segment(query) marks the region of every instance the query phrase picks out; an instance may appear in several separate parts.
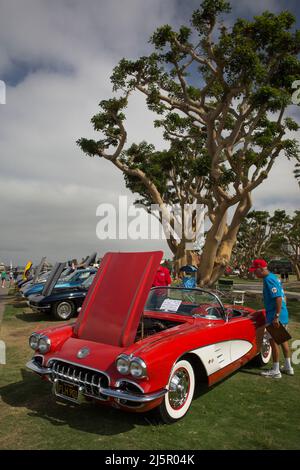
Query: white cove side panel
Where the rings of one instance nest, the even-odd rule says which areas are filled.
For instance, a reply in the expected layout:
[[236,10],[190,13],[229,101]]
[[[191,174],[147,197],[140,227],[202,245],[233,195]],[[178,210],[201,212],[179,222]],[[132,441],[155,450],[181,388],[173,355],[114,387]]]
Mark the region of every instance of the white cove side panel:
[[242,357],[251,350],[253,345],[249,342],[244,340],[233,340],[235,341],[231,341],[231,360],[232,362]]
[[196,354],[201,360],[206,370],[208,375],[210,375],[216,372],[242,357],[251,350],[252,346],[250,342],[243,340],[230,340],[214,344],[193,350],[192,352]]

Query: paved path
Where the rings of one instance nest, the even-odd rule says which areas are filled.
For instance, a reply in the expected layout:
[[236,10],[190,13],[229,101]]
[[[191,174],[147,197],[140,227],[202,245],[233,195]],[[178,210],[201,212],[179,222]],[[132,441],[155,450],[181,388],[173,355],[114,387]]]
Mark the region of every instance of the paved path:
[[0,288],[0,326],[1,324],[5,307],[5,306],[7,300],[8,288],[1,288],[1,285]]
[[[263,285],[251,283],[253,284],[240,284],[236,283],[235,285],[234,283],[234,290],[242,290],[250,293],[257,294],[261,294],[262,296],[262,286]],[[285,287],[283,284],[284,291],[287,298],[288,299],[294,299],[300,301],[300,292],[293,292],[286,290],[285,291]]]

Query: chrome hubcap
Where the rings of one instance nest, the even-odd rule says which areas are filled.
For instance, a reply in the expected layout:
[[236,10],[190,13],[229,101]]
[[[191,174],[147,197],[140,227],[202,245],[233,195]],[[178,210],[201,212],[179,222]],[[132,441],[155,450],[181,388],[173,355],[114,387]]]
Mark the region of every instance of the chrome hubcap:
[[61,318],[67,318],[71,313],[71,307],[69,303],[63,302],[58,307],[58,313]]
[[182,407],[186,401],[189,393],[190,381],[188,372],[184,369],[178,369],[174,374],[171,379],[169,387],[169,403],[173,409],[178,409]]
[[266,336],[264,336],[262,346],[262,356],[265,358],[267,358],[269,354],[271,347],[270,343]]

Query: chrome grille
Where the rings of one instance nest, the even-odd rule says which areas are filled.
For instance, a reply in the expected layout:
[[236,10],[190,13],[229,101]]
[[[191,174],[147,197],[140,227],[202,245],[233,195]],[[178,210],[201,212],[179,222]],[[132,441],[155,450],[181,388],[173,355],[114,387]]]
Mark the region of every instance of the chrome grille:
[[102,400],[106,400],[109,398],[101,393],[101,388],[107,388],[109,385],[108,377],[103,373],[77,365],[57,360],[52,360],[47,366],[52,369],[51,378],[53,382],[56,379],[65,382],[75,384],[82,387],[82,393],[87,396]]

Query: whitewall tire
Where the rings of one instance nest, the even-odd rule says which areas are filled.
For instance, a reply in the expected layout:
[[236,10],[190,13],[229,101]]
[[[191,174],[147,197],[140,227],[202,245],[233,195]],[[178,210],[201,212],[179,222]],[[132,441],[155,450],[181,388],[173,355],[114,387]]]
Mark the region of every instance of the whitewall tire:
[[268,364],[271,359],[272,355],[272,351],[271,346],[269,339],[269,335],[267,331],[265,331],[263,338],[261,350],[259,354],[254,358],[254,362],[258,367],[262,367]]
[[168,391],[165,395],[159,409],[160,416],[163,422],[167,423],[172,423],[184,417],[190,408],[193,399],[195,388],[195,376],[193,368],[190,362],[186,360],[179,360],[174,366],[170,375],[168,386]]

